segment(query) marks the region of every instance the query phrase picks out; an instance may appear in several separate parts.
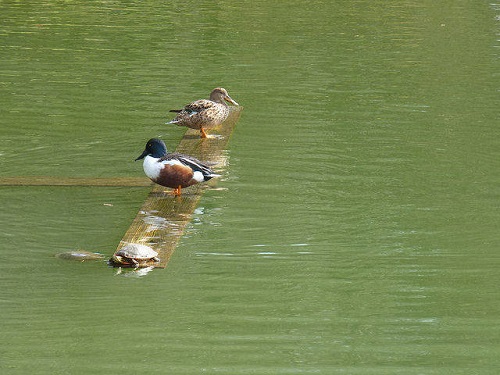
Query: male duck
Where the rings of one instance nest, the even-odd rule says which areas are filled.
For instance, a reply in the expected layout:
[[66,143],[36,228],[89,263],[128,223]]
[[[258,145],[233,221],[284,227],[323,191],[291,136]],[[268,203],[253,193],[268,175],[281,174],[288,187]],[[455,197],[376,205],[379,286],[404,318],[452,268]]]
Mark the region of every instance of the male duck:
[[161,139],[153,138],[148,141],[143,152],[136,160],[144,159],[143,166],[144,172],[153,182],[166,187],[174,188],[173,194],[177,196],[181,196],[181,189],[201,182],[207,181],[214,177],[219,177],[207,165],[193,157],[177,153],[168,153],[165,143]]
[[174,119],[166,124],[176,124],[180,126],[185,126],[194,129],[199,129],[201,134],[201,138],[208,138],[203,128],[215,127],[225,121],[229,114],[229,108],[226,101],[234,105],[238,106],[238,103],[232,99],[224,88],[216,88],[211,92],[209,100],[203,99],[195,101],[187,105],[182,110],[171,110],[169,111],[178,113]]

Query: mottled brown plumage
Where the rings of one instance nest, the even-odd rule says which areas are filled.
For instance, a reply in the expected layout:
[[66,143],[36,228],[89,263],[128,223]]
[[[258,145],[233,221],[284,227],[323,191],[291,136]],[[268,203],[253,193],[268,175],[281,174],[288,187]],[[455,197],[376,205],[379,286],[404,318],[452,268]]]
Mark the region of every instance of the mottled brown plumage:
[[168,123],[175,124],[179,126],[185,126],[194,129],[199,129],[202,138],[208,137],[203,129],[215,127],[225,121],[229,114],[229,108],[226,101],[238,106],[238,103],[232,99],[224,88],[215,88],[210,95],[210,99],[203,99],[195,101],[187,105],[182,110],[173,110],[169,111],[178,113],[176,117]]

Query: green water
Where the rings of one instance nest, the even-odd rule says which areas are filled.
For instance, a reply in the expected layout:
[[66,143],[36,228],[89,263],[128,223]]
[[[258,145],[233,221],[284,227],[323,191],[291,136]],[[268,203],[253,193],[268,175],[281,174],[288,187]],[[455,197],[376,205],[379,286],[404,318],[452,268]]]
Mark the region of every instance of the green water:
[[148,193],[148,188],[38,187],[0,187],[0,373],[8,374],[497,374],[500,365],[499,226],[500,179],[499,110],[499,5],[481,1],[292,1],[240,2],[0,1],[0,176],[68,176],[85,177],[142,176],[142,165],[133,162],[149,137],[161,135],[173,151],[185,129],[163,124],[172,117],[167,110],[208,95],[212,87],[223,86],[245,109],[229,143],[227,169],[215,189],[207,190],[168,267],[140,277],[117,276],[104,262],[78,263],[53,258],[59,252],[81,248],[111,255]]

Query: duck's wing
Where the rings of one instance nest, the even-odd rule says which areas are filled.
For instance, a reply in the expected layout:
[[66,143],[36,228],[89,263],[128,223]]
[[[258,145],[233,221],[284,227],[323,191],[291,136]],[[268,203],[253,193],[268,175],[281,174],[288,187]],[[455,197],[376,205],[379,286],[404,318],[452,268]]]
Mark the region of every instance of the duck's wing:
[[199,120],[200,116],[203,116],[211,111],[217,103],[210,101],[211,100],[201,99],[203,100],[198,100],[187,105],[181,110],[170,110],[170,112],[174,112],[178,115],[172,120],[168,123],[179,123],[191,121],[191,120],[196,121],[195,119]]
[[185,113],[190,115],[204,111],[209,109],[213,107],[215,103],[209,100],[203,99],[202,99],[191,103],[187,105],[181,110],[172,110],[172,112],[183,113]]
[[193,157],[179,153],[171,153],[159,159],[160,162],[164,161],[168,162],[169,161],[173,161],[173,162],[177,161],[186,166],[190,168],[194,171],[200,171],[203,175],[208,176],[216,175],[215,174],[208,164],[201,161]]

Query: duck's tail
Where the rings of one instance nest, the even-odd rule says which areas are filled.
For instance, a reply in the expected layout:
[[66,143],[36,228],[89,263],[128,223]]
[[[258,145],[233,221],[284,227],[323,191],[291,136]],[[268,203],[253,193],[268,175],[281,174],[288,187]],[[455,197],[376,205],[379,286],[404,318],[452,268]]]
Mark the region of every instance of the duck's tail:
[[219,174],[213,173],[209,173],[211,174],[206,174],[202,175],[204,176],[204,181],[207,181],[213,178],[221,177],[221,175]]

